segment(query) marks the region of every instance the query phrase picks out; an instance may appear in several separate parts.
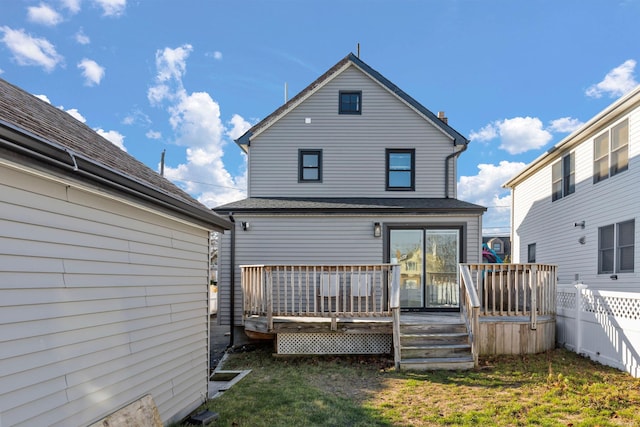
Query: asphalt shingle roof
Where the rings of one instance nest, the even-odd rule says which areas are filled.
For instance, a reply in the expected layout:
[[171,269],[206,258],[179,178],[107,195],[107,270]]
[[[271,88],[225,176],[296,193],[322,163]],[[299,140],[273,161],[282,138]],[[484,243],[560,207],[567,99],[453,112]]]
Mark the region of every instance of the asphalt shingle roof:
[[209,220],[218,225],[225,225],[226,221],[216,215],[209,209],[171,182],[101,136],[92,129],[66,112],[32,95],[0,78],[0,125],[6,129],[16,130],[41,144],[42,150],[39,154],[47,156],[46,145],[69,151],[68,163],[73,165],[73,156],[84,159],[100,167],[115,173],[125,179],[137,184],[177,202],[176,206],[182,203],[196,211],[204,220]]
[[214,211],[222,213],[236,212],[289,213],[297,212],[320,213],[346,213],[350,212],[369,213],[379,212],[384,213],[407,213],[411,212],[422,213],[436,212],[440,213],[449,212],[457,212],[478,213],[486,211],[485,207],[451,198],[321,198],[254,197],[216,207]]

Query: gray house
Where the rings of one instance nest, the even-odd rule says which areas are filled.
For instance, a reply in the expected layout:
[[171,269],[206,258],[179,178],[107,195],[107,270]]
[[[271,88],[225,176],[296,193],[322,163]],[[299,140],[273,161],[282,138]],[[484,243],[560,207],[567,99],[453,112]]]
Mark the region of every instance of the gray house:
[[[300,351],[348,353],[387,350],[390,342],[379,336],[381,346],[353,336],[367,334],[350,328],[356,323],[340,324],[357,312],[371,319],[389,316],[389,285],[397,265],[400,307],[403,313],[459,313],[461,304],[458,263],[481,263],[481,219],[486,208],[456,199],[456,160],[465,150],[469,141],[449,125],[443,113],[434,114],[356,56],[350,53],[290,100],[235,140],[248,157],[248,198],[213,209],[235,221],[235,234],[225,234],[221,243],[219,274],[219,320],[235,326],[237,334],[277,336],[277,352],[295,352],[296,343],[304,342]],[[278,330],[277,313],[295,315],[310,323],[327,316],[335,320],[318,336],[302,327],[293,331]],[[354,346],[340,345],[339,332],[349,329]],[[392,331],[368,324],[368,331],[386,335]],[[267,318],[267,324],[260,323],[259,318]]]
[[0,367],[0,426],[54,426],[89,425],[138,400],[152,398],[165,425],[182,418],[201,404],[208,391],[209,349],[208,285],[210,233],[230,228],[230,224],[187,195],[177,187],[63,111],[0,79]]

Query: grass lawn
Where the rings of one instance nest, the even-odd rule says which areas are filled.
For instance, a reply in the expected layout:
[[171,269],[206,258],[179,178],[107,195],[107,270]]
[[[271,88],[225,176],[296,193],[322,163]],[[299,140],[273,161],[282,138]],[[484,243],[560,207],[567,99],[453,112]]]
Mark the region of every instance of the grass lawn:
[[257,347],[250,350],[230,354],[222,369],[229,370],[252,369],[251,373],[219,397],[208,402],[205,407],[220,414],[213,426],[516,426],[640,426],[640,381],[623,372],[597,364],[568,351],[558,349],[544,354],[523,356],[506,356],[482,359],[480,368],[469,371],[435,371],[423,372],[395,371],[390,357],[353,356],[288,358],[273,358],[270,347]]

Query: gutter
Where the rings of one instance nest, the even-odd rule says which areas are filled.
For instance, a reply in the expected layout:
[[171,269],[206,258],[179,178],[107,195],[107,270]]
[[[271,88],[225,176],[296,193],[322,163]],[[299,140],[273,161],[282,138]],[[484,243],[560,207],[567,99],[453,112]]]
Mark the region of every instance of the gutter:
[[101,164],[72,151],[64,146],[53,143],[4,121],[0,119],[0,147],[46,164],[103,185],[173,212],[219,231],[231,228],[231,223],[209,211],[207,208],[194,205],[156,189],[151,186],[112,168]]
[[[449,177],[449,164],[451,159],[456,157],[462,154],[468,147],[468,141],[465,141],[465,142],[461,150],[452,153],[445,158],[445,198],[449,199],[449,189],[448,185]],[[454,145],[455,147],[455,142]]]

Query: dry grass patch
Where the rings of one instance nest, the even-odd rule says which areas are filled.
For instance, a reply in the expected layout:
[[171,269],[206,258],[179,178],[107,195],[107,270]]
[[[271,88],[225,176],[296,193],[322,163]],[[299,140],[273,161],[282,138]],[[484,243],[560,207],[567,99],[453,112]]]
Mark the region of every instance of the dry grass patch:
[[223,369],[252,369],[251,373],[222,396],[207,403],[207,407],[220,415],[214,426],[523,426],[527,425],[550,426],[621,426],[640,425],[640,381],[620,371],[597,364],[564,350],[557,350],[540,355],[490,358],[482,360],[481,368],[469,371],[396,372],[389,357],[348,356],[330,357],[274,358],[269,347],[231,354]]

